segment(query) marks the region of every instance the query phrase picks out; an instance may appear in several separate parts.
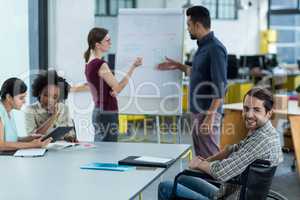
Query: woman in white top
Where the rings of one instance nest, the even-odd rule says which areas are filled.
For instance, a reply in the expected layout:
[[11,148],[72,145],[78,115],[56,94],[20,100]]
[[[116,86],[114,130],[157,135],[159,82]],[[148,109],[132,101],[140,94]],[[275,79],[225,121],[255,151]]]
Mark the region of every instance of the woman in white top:
[[1,98],[0,103],[0,151],[23,149],[24,148],[39,148],[47,146],[51,142],[51,138],[44,141],[40,138],[42,136],[34,134],[23,138],[18,137],[15,121],[11,112],[14,109],[20,110],[25,102],[27,87],[23,81],[17,78],[10,78],[4,82],[1,88],[0,95]]

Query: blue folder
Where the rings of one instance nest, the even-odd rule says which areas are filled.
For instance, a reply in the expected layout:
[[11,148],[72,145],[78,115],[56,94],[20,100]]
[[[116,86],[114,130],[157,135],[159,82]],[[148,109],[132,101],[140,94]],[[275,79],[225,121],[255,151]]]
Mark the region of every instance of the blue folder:
[[80,166],[81,169],[99,170],[103,170],[116,171],[130,171],[136,169],[135,167],[125,165],[121,165],[113,163],[91,163],[89,164],[88,164]]

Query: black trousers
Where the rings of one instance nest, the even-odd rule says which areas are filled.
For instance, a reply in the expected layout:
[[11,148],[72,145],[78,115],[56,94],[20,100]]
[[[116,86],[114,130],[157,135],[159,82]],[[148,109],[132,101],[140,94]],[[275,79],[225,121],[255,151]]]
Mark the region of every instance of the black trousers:
[[118,113],[116,112],[110,112],[104,111],[100,108],[94,108],[92,116],[92,121],[95,131],[94,141],[97,142],[103,141],[108,142],[117,142],[118,138],[119,122]]

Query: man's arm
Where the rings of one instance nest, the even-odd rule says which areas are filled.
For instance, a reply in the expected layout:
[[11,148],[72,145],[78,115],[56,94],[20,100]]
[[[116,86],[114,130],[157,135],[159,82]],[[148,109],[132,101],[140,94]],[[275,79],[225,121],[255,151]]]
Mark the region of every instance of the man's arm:
[[223,101],[225,94],[227,82],[227,55],[225,51],[221,48],[217,46],[209,49],[211,50],[209,52],[211,63],[210,69],[211,68],[210,74],[212,82],[211,82],[213,86],[212,88],[214,91],[212,99],[212,102],[207,112],[207,114],[200,128],[202,132],[212,130],[214,125],[214,116],[215,112],[217,115],[217,110],[221,105]]
[[208,110],[208,114],[213,114],[217,112],[217,110],[221,105],[223,101],[223,98],[216,98],[218,99],[213,99],[211,104]]
[[219,112],[218,114],[217,109],[221,106],[223,99],[221,98],[216,98],[218,99],[213,99],[209,109],[208,110],[206,115],[205,118],[201,124],[200,128],[201,132],[209,132],[209,130],[213,130],[213,127],[215,124],[214,118],[215,119],[214,115],[219,115]]
[[218,153],[214,155],[209,157],[206,159],[204,159],[200,157],[196,157],[189,163],[189,167],[192,169],[200,170],[210,175],[211,175],[210,168],[210,163],[217,160],[221,160],[225,159],[230,155],[231,151],[231,146],[227,146],[225,149]]
[[180,62],[179,69],[180,70],[186,74],[188,76],[192,75],[191,74],[191,67],[187,65],[181,64]]
[[221,160],[225,159],[229,156],[231,152],[231,148],[230,147],[232,146],[227,146],[225,149],[214,155],[209,157],[206,159],[205,160],[209,162],[215,161],[216,160]]
[[187,65],[185,65],[181,63],[167,57],[164,59],[166,59],[165,62],[159,64],[157,68],[160,70],[176,70],[176,69],[180,70],[186,74],[188,76],[190,76],[191,72],[191,67]]

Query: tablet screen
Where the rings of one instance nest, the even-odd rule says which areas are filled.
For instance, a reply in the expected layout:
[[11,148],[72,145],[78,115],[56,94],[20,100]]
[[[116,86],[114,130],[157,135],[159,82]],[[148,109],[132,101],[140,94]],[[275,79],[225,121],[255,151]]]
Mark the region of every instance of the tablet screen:
[[58,127],[56,128],[49,133],[47,135],[43,136],[42,141],[43,141],[51,137],[52,137],[53,140],[51,141],[56,142],[54,141],[59,140],[63,138],[65,134],[66,134],[74,128],[75,127]]

